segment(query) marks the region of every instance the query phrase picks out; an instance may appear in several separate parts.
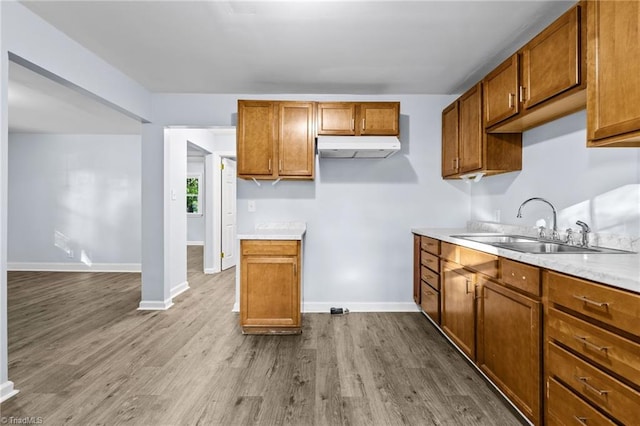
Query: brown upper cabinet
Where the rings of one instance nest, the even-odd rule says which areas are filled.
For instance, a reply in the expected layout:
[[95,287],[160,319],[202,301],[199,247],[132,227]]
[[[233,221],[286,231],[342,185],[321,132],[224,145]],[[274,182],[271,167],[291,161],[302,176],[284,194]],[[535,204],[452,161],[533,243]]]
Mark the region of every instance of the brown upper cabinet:
[[587,145],[591,147],[610,146],[625,146],[640,147],[640,60],[640,1],[593,1],[589,3],[588,18],[588,75],[589,79],[587,109]]
[[305,179],[310,180],[314,178],[315,149],[314,140],[315,102],[238,100],[237,144],[238,176],[242,178],[269,179]]
[[340,135],[347,136],[362,135],[399,135],[399,116],[400,102],[390,102],[319,102],[318,107],[318,123],[317,127],[318,135]]
[[483,102],[482,83],[478,83],[454,102],[442,111],[442,178],[457,178],[464,174],[482,172],[490,175],[520,170],[522,166],[522,133],[511,133],[487,134],[482,125]]
[[484,82],[485,109],[484,125],[490,133],[509,132],[520,132],[561,117],[584,108],[586,104],[586,45],[584,41],[586,37],[586,4],[582,2],[573,7],[485,77]]

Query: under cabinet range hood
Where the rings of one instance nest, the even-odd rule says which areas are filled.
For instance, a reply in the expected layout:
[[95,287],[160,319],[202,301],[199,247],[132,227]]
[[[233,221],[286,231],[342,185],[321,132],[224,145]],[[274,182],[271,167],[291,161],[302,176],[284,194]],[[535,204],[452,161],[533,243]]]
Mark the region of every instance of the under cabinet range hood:
[[326,158],[387,158],[399,151],[401,147],[399,139],[395,136],[318,136],[317,141],[317,149],[320,156]]

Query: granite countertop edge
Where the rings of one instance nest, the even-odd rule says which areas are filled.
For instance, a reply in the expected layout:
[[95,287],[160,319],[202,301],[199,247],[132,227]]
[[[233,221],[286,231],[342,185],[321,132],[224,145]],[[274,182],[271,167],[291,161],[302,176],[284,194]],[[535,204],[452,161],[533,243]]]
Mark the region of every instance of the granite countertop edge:
[[604,284],[614,287],[640,293],[640,254],[636,253],[628,254],[536,254],[523,253],[496,247],[486,244],[452,237],[452,235],[471,233],[467,228],[424,228],[418,227],[410,229],[412,233],[433,238],[517,261]]
[[302,240],[306,232],[306,224],[302,223],[287,223],[283,224],[276,223],[272,224],[267,224],[257,225],[254,229],[241,231],[237,233],[237,240]]

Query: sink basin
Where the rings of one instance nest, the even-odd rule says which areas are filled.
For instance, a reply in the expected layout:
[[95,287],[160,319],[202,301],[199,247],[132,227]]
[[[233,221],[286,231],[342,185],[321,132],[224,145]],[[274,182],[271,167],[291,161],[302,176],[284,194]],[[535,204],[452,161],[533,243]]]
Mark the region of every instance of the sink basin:
[[595,254],[628,254],[633,252],[601,247],[583,247],[570,245],[559,242],[541,241],[531,237],[515,235],[493,234],[461,234],[457,235],[451,235],[451,237],[465,239],[471,241],[483,243],[493,246],[525,253],[538,254],[552,253],[559,254],[563,253],[570,254],[586,254],[590,253]]

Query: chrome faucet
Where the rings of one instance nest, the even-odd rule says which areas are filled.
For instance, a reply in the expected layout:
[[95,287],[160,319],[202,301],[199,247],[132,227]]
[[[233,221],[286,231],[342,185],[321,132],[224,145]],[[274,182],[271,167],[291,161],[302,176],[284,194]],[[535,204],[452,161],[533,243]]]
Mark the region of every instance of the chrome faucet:
[[589,243],[589,239],[588,235],[591,231],[590,227],[584,222],[579,220],[575,224],[581,227],[581,244],[579,244],[583,247],[588,247]]
[[[522,208],[528,203],[535,200],[543,202],[547,204],[551,207],[553,213],[552,234],[551,239],[555,240],[559,239],[559,235],[557,227],[557,213],[555,207],[550,202],[543,198],[538,197],[534,197],[524,201],[520,206],[517,213],[517,218],[522,218]],[[543,238],[543,236],[540,237]]]

